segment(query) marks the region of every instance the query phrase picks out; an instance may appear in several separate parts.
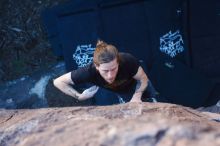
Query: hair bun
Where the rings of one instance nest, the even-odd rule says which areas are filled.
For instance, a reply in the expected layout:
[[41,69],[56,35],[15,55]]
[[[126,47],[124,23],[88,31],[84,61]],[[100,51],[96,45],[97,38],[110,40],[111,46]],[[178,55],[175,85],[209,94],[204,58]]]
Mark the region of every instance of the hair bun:
[[98,40],[96,46],[106,46],[107,45],[104,41],[100,40]]

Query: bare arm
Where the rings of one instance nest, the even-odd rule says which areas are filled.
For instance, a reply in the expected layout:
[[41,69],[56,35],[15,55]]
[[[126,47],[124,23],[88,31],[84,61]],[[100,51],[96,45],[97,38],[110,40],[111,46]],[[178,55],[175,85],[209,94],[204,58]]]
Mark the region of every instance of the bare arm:
[[138,69],[138,71],[134,77],[133,78],[138,81],[137,82],[135,93],[134,93],[132,98],[131,101],[132,102],[141,102],[141,98],[143,93],[146,89],[148,84],[148,78],[146,74],[142,68],[141,65]]
[[56,87],[61,91],[66,94],[75,98],[76,99],[81,100],[85,100],[89,98],[93,97],[93,95],[97,92],[98,88],[97,86],[93,86],[83,91],[83,93],[80,93],[73,88],[72,85],[74,85],[74,83],[71,78],[71,72],[67,73],[57,78],[53,81],[54,86]]
[[58,88],[58,89],[64,93],[77,99],[79,99],[80,95],[80,93],[73,88],[72,85],[74,85],[73,81],[71,79],[71,72],[67,73],[57,78],[53,81],[54,86]]

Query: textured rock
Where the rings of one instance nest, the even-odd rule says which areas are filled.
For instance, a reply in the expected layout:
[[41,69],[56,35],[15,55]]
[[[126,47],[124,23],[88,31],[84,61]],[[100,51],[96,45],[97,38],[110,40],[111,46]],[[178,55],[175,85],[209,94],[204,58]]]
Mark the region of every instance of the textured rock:
[[61,108],[50,108],[26,110],[0,110],[0,145],[3,146],[77,146],[130,146],[166,146],[193,146],[197,145],[202,146],[220,146],[220,123],[213,119],[218,119],[220,114],[204,113],[188,108],[171,104],[149,103],[128,103],[123,105],[107,106],[73,107]]

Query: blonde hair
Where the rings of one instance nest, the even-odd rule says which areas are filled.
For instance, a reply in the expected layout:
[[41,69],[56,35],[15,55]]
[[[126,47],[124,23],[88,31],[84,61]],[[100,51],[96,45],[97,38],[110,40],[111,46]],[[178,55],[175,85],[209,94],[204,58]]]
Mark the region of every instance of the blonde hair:
[[110,62],[116,58],[119,63],[119,56],[118,51],[116,47],[110,44],[107,44],[106,42],[99,40],[97,42],[95,51],[93,57],[93,62],[98,66],[103,63],[107,63]]

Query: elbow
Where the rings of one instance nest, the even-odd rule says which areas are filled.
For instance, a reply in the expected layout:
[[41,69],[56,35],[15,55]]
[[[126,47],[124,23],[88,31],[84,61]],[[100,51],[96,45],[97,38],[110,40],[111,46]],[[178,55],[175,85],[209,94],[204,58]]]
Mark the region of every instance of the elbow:
[[148,79],[147,75],[144,75],[142,79],[144,82],[148,82],[149,79]]
[[146,75],[145,80],[147,83],[149,80],[149,79]]
[[53,85],[59,89],[66,87],[69,85],[73,84],[72,79],[71,81],[70,73],[66,74],[65,74],[59,77],[54,79],[53,81]]
[[57,78],[53,80],[53,84],[57,89],[59,85],[59,82]]

